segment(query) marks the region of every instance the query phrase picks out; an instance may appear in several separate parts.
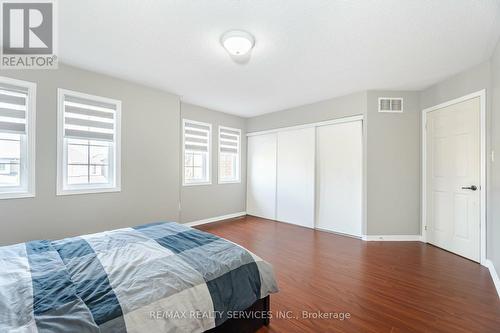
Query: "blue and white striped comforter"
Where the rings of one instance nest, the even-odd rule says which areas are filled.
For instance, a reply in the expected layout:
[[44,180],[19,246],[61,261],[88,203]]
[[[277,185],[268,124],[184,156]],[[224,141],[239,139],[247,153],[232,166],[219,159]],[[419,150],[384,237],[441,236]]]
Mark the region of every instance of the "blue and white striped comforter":
[[0,247],[0,332],[202,332],[219,325],[227,319],[230,312],[244,310],[257,300],[277,291],[277,286],[271,266],[255,255],[236,244],[213,235],[175,223],[157,223],[54,241],[45,240]]

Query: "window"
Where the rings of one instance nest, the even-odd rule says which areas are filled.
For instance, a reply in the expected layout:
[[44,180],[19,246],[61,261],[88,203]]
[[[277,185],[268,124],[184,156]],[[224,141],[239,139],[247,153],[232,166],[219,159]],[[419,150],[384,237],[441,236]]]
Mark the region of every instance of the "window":
[[35,194],[35,169],[34,165],[35,157],[35,124],[36,84],[29,82],[0,77],[0,199],[4,199],[26,197],[33,197]]
[[219,168],[219,178],[218,176],[219,183],[236,183],[240,182],[240,152],[241,130],[237,129],[219,126],[219,154],[218,158]]
[[183,150],[184,154],[183,165],[183,186],[194,185],[198,185],[211,184],[210,168],[211,160],[210,154],[211,138],[211,124],[204,123],[183,119]]
[[71,91],[59,89],[58,94],[58,195],[86,193],[113,192],[120,191],[120,156],[121,102],[107,98],[89,95]]

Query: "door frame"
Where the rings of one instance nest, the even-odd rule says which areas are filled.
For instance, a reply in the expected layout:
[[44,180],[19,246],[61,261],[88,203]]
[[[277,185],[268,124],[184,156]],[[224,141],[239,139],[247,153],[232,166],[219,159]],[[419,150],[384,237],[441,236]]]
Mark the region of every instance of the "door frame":
[[422,196],[421,213],[421,227],[422,241],[427,243],[426,219],[427,213],[427,133],[426,129],[428,113],[478,97],[480,98],[480,190],[480,237],[479,241],[480,245],[480,264],[485,266],[486,260],[486,197],[487,192],[486,175],[487,170],[486,123],[486,88],[479,91],[454,99],[439,104],[422,110],[421,133],[422,174],[421,183]]

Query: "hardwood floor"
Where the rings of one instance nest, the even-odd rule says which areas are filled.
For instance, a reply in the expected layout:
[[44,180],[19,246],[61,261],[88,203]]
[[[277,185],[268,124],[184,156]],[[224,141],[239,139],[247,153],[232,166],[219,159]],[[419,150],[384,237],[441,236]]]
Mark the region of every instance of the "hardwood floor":
[[[273,332],[378,332],[402,333],[421,332],[446,332],[489,333],[500,332],[500,302],[488,270],[478,264],[435,247],[418,242],[365,242],[352,238],[248,216],[229,222],[220,222],[199,226],[199,228],[238,243],[273,264],[281,292],[271,296],[271,308],[274,316],[269,327],[262,328],[258,333]],[[302,318],[302,311],[349,312],[352,318],[343,320]],[[288,311],[297,318],[287,319],[275,318],[279,311],[284,314]]]

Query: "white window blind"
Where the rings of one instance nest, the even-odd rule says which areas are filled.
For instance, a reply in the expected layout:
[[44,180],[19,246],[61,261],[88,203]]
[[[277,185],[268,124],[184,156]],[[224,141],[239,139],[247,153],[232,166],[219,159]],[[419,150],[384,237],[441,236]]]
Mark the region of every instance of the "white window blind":
[[209,152],[209,144],[210,126],[207,124],[196,123],[188,121],[186,121],[184,125],[184,143],[186,151],[192,151]]
[[218,163],[219,167],[219,183],[223,183],[240,182],[240,164],[241,130],[238,129],[220,126],[219,129],[219,159]]
[[211,180],[210,177],[210,162],[211,128],[211,124],[210,124],[184,119],[183,122],[183,132],[184,168],[183,185],[194,185],[209,184]]
[[0,84],[0,132],[16,134],[26,134],[27,130],[27,112],[28,90],[27,88],[13,86],[6,84]]
[[75,139],[105,141],[114,141],[115,125],[116,105],[114,104],[87,99],[64,94],[64,137]]
[[219,135],[220,145],[220,153],[230,153],[237,154],[239,153],[240,139],[241,134],[239,130],[231,129],[223,127],[220,127]]

